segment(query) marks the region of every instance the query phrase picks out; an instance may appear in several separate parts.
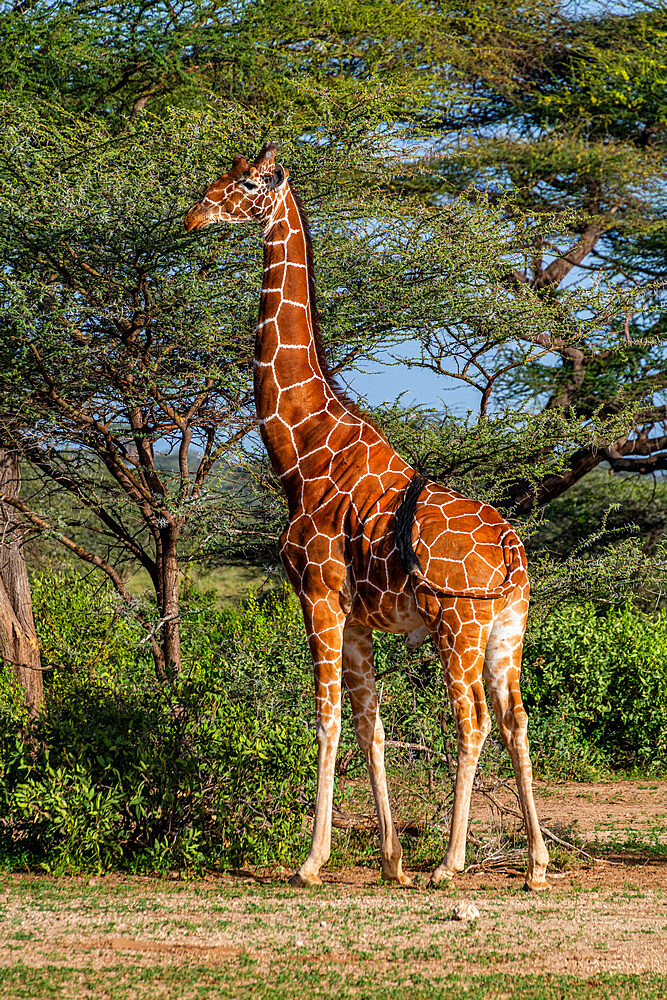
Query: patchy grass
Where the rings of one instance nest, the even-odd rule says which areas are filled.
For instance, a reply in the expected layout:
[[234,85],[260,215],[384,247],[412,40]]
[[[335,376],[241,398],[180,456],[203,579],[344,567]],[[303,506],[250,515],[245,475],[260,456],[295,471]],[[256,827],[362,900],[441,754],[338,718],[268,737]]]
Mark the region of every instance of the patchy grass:
[[[91,997],[183,1000],[200,997],[258,998],[355,997],[372,1000],[425,998],[596,1000],[664,997],[667,993],[666,917],[667,863],[645,860],[640,864],[600,864],[551,879],[551,891],[537,896],[521,892],[522,879],[507,871],[464,876],[444,889],[427,889],[425,875],[413,891],[379,884],[376,871],[349,869],[332,874],[321,890],[292,890],[284,884],[284,874],[229,876],[189,882],[132,877],[82,879],[6,876],[0,882],[0,995],[8,1000]],[[463,898],[477,903],[480,918],[468,924],[451,920],[453,905]]]
[[52,965],[39,968],[20,966],[10,971],[0,969],[0,989],[5,1000],[27,1000],[101,996],[112,1000],[152,1000],[163,997],[178,1000],[203,997],[222,997],[243,1000],[250,996],[256,1000],[289,1000],[302,997],[335,999],[353,997],[375,1000],[476,1000],[575,1000],[660,1000],[665,996],[665,979],[657,976],[609,975],[580,980],[570,976],[517,976],[510,978],[499,974],[466,976],[447,974],[430,983],[417,973],[399,976],[390,984],[379,984],[363,974],[348,976],[344,972],[306,971],[297,967],[286,970],[270,984],[256,979],[248,962],[231,962],[219,969],[193,964],[187,967],[135,966],[119,965],[104,972]]

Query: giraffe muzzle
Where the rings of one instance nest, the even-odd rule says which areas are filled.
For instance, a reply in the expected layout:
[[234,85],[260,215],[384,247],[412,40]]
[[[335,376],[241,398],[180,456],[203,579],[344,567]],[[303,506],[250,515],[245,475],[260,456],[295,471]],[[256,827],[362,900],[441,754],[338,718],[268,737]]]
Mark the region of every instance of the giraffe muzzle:
[[194,205],[187,213],[184,219],[184,223],[185,227],[188,232],[203,228],[206,224],[206,220],[199,205]]

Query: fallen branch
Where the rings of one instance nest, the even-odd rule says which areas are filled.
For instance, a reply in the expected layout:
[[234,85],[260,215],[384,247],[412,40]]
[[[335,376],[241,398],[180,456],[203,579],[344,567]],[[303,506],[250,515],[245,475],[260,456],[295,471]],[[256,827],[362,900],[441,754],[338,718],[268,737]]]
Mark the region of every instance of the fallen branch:
[[[593,862],[604,863],[605,859],[598,858],[592,855],[568,841],[558,837],[547,827],[539,822],[539,827],[544,836],[567,849],[575,852],[587,859]],[[512,816],[524,822],[523,814],[516,810],[502,804],[498,801],[491,791],[479,785],[478,790],[501,812]],[[514,789],[509,789],[516,795]]]
[[[376,817],[368,814],[352,813],[347,813],[334,808],[332,815],[332,825],[339,829],[359,831],[378,831],[378,825]],[[395,820],[395,826],[398,832],[416,836],[423,832],[426,827],[426,820],[411,820]]]

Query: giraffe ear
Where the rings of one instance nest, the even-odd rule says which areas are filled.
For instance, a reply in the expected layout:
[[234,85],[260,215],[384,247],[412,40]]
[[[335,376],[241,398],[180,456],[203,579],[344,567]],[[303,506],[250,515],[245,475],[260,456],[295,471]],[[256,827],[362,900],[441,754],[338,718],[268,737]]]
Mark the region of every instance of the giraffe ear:
[[283,187],[287,179],[287,172],[282,165],[276,165],[266,181],[266,186],[269,191],[278,191]]

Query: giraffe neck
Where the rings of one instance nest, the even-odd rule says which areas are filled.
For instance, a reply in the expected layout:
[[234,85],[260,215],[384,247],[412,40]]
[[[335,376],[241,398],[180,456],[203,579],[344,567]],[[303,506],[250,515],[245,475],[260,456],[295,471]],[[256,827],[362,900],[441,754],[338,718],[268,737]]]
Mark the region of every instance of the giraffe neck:
[[308,233],[302,212],[287,184],[284,196],[263,232],[264,244],[264,265],[255,350],[254,371],[255,397],[260,431],[274,468],[289,493],[289,480],[300,481],[312,474],[303,464],[342,417],[354,421],[359,420],[337,396],[327,377],[326,361],[317,342],[313,276]]

